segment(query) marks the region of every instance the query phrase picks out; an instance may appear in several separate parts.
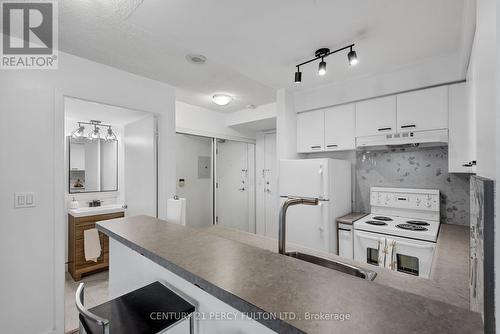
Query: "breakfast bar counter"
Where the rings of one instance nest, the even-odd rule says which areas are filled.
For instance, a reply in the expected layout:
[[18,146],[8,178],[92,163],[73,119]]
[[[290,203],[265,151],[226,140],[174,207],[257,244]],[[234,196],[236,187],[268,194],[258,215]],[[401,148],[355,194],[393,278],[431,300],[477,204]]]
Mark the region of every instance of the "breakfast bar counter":
[[[146,278],[155,280],[157,276],[170,277],[169,282],[174,285],[181,282],[185,293],[196,299],[196,291],[204,292],[200,299],[200,311],[211,311],[204,306],[207,295],[246,315],[259,326],[260,332],[305,333],[483,333],[481,316],[465,309],[348,275],[273,252],[258,245],[251,245],[212,233],[206,230],[185,227],[146,216],[137,216],[98,223],[96,228],[110,237],[110,291],[117,291],[113,281],[137,280],[147,263],[155,273]],[[125,256],[120,257],[120,252],[136,254],[136,261],[141,261],[141,268],[134,267],[132,261],[127,261]],[[234,327],[229,331],[219,326],[218,333],[234,332]],[[255,328],[246,332],[242,326],[241,333],[256,332]],[[199,324],[203,328],[203,319]]]

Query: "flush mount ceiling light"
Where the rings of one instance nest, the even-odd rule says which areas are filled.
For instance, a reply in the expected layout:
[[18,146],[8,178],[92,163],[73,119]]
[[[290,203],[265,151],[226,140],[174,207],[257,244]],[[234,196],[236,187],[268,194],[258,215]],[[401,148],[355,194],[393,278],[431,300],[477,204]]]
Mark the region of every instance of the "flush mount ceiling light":
[[190,62],[194,64],[202,64],[206,62],[206,57],[200,54],[190,54],[186,56],[186,59]]
[[224,94],[216,94],[212,96],[212,102],[220,106],[224,106],[228,104],[232,101],[233,98],[231,96]]
[[100,127],[108,127],[107,133],[105,137],[106,141],[116,140],[116,136],[112,129],[112,125],[103,124],[99,121],[95,120],[92,120],[88,122],[78,122],[78,128],[72,132],[72,138],[77,139],[84,138],[84,132],[85,128],[82,124],[90,125],[94,128],[87,134],[86,138],[90,140],[95,140],[100,139],[101,136],[100,131]]
[[296,71],[294,77],[294,83],[302,83],[302,73],[299,67],[317,60],[321,59],[318,68],[318,75],[323,76],[327,73],[326,67],[326,63],[324,59],[330,55],[334,54],[347,49],[350,49],[350,52],[348,54],[348,61],[351,66],[355,66],[358,62],[357,55],[353,48],[355,44],[350,45],[346,46],[333,51],[327,48],[322,48],[315,51],[315,57],[311,59],[296,65]]

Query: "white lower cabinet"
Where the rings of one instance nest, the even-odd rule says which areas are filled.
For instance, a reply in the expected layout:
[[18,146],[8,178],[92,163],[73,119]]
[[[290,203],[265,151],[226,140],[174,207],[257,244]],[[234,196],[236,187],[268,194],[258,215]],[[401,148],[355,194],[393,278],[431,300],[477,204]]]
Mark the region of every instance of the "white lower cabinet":
[[338,228],[339,256],[353,261],[353,253],[354,249],[353,240],[353,234],[352,225],[344,224],[338,224]]
[[325,115],[324,110],[318,110],[316,111],[304,112],[297,115],[297,152],[302,153],[316,152],[324,150],[325,120]]
[[355,104],[348,104],[324,109],[325,115],[325,151],[350,150],[355,150]]
[[449,173],[475,173],[475,156],[474,147],[475,149],[474,122],[470,97],[467,83],[460,83],[449,86],[449,140],[448,149]]

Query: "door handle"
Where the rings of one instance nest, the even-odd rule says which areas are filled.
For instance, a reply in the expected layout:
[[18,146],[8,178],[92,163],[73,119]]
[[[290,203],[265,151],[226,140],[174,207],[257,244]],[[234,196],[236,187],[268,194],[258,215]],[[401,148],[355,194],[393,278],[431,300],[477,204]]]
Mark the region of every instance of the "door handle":
[[390,127],[385,127],[383,128],[379,128],[376,130],[381,131],[389,131],[393,129]]
[[311,146],[312,151],[313,150],[317,150],[321,149],[321,146],[319,145],[315,145]]
[[238,188],[239,191],[245,191],[245,189],[243,186],[242,188]]
[[331,144],[326,146],[328,147],[326,148],[335,148],[339,146],[336,144]]
[[406,125],[402,125],[401,127],[402,129],[411,128],[416,128],[416,125],[414,124],[410,124]]

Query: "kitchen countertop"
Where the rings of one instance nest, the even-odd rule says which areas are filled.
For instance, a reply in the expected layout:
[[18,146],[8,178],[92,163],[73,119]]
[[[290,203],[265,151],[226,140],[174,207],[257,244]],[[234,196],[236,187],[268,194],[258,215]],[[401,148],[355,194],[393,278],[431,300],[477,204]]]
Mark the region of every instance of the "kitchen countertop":
[[337,219],[337,222],[341,223],[346,224],[352,225],[353,223],[354,222],[368,215],[369,214],[363,213],[354,212],[349,214],[348,214]]
[[[467,309],[469,308],[468,264],[469,260],[469,228],[465,226],[445,224],[441,224],[435,255],[435,259],[432,267],[430,279],[422,278],[358,262],[348,260],[333,254],[308,249],[291,243],[287,243],[287,250],[297,250],[327,258],[377,272],[377,276],[374,281],[380,284],[416,294],[424,297],[440,301]],[[277,253],[277,240],[271,238],[216,225],[203,230],[213,234]]]
[[[260,316],[257,321],[278,332],[297,333],[330,333],[334,332],[379,333],[482,333],[482,323],[480,315],[458,307],[357,278],[264,249],[217,235],[206,230],[189,228],[145,216],[138,216],[97,223],[97,229],[143,255],[168,270],[191,282],[241,312],[263,311],[278,315],[277,319]],[[324,315],[333,313],[350,314],[349,320],[341,321],[337,320],[305,319],[306,314]],[[286,317],[284,312],[293,312],[297,318]]]

